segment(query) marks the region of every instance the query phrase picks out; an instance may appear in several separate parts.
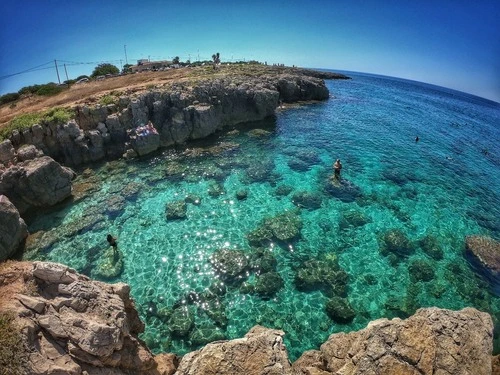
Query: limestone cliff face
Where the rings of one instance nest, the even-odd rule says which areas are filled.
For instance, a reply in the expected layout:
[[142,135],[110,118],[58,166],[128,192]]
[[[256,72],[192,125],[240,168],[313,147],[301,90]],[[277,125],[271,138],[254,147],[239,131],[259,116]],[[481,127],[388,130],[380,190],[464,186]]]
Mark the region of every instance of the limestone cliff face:
[[[118,98],[116,104],[95,107],[85,106],[76,107],[76,118],[63,125],[35,125],[30,129],[14,135],[9,140],[15,149],[24,144],[34,145],[45,154],[68,166],[74,166],[95,161],[107,157],[112,158],[121,157],[129,146],[131,131],[151,121],[159,135],[159,142],[153,142],[159,146],[168,146],[205,137],[224,127],[244,122],[260,120],[272,115],[281,101],[288,103],[301,101],[324,100],[330,96],[323,80],[302,74],[281,74],[255,77],[238,77],[214,79],[199,82],[192,86],[186,83],[179,83],[167,90],[153,90],[134,96],[125,96]],[[6,160],[14,154],[10,144],[5,144],[3,154]],[[147,141],[145,149],[150,153],[152,142]]]
[[493,324],[490,316],[472,308],[456,311],[433,308],[420,309],[408,319],[377,320],[358,332],[332,334],[319,350],[306,351],[292,366],[283,339],[284,331],[255,326],[241,339],[210,343],[201,349],[187,354],[181,359],[172,354],[161,354],[154,357],[137,337],[144,327],[129,296],[129,287],[122,283],[110,285],[92,280],[63,265],[43,262],[25,263],[11,262],[0,267],[0,312],[13,311],[27,347],[28,361],[27,374],[110,374],[119,375],[126,374],[231,375],[235,374],[300,375],[357,374],[402,374],[429,375],[433,374],[486,375],[498,370],[500,360],[491,357],[492,349]]

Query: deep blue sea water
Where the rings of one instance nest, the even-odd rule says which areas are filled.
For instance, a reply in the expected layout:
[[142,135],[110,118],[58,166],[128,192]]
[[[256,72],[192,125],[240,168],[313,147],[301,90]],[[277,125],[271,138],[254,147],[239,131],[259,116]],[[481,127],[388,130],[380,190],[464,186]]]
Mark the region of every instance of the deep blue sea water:
[[[283,330],[291,359],[305,350],[318,347],[331,333],[362,329],[369,321],[382,317],[408,316],[420,307],[435,306],[457,310],[470,305],[490,313],[500,329],[500,298],[492,293],[487,283],[472,270],[464,255],[464,236],[482,234],[500,240],[500,104],[451,90],[411,81],[349,72],[352,80],[326,82],[332,96],[328,101],[278,110],[275,118],[237,127],[238,132],[224,132],[182,149],[171,149],[141,160],[109,162],[85,171],[75,185],[90,188],[91,194],[33,218],[28,229],[37,236],[36,245],[25,257],[61,262],[99,279],[95,270],[108,251],[106,233],[117,236],[125,267],[120,276],[110,281],[128,282],[147,331],[141,336],[155,353],[169,351],[181,354],[199,347],[200,337],[173,333],[168,320],[173,308],[191,313],[196,328],[204,328],[205,336],[234,338],[243,336],[255,323]],[[218,249],[242,250],[249,260],[256,251],[246,237],[265,220],[285,212],[294,213],[302,222],[299,238],[264,245],[276,260],[276,269],[285,284],[276,294],[264,298],[218,276],[210,258]],[[320,286],[298,291],[295,279],[307,262],[313,260],[336,262],[348,275],[345,297],[356,314],[352,322],[340,324],[330,319],[324,309],[330,295]],[[187,204],[187,217],[182,220],[166,220],[165,205],[195,194],[200,202]],[[384,252],[384,238],[395,231],[407,239],[406,256]],[[339,157],[343,164],[340,192],[331,186],[332,163]],[[312,204],[297,208],[292,196],[299,192],[309,192]],[[208,289],[223,284],[227,292],[213,300],[202,299]],[[254,285],[260,273],[247,268],[241,277]],[[235,194],[243,189],[248,196],[239,201]],[[495,345],[498,353],[498,336],[495,332]]]

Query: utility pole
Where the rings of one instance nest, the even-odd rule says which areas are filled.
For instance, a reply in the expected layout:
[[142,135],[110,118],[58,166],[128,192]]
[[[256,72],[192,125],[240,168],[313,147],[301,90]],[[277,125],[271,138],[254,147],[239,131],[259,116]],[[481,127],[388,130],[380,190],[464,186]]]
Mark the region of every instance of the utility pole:
[[123,70],[122,65],[122,59],[120,59],[120,70],[122,71]]
[[200,61],[199,52],[199,48],[197,51],[198,55],[197,56],[197,61]]
[[124,45],[125,56],[126,64],[128,64],[128,60],[127,55],[126,45]]
[[64,64],[64,68],[67,80],[68,82],[69,80],[67,72],[66,65],[67,64]]
[[60,84],[60,79],[58,71],[57,61],[55,60],[54,59],[56,71],[59,84]]

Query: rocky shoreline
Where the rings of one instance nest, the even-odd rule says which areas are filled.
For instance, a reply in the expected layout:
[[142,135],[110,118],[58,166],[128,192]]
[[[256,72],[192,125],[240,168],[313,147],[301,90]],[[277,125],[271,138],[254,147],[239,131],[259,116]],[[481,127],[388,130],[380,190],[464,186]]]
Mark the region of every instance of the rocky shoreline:
[[25,353],[23,369],[27,374],[116,374],[249,374],[386,374],[491,374],[499,370],[497,357],[492,357],[493,322],[489,315],[472,308],[455,311],[433,308],[420,309],[408,319],[380,319],[372,322],[365,328],[357,332],[332,334],[319,350],[308,351],[292,364],[283,341],[284,331],[254,326],[243,338],[213,342],[182,357],[167,353],[154,356],[137,336],[144,328],[129,294],[131,289],[125,283],[108,284],[92,280],[61,264],[42,262],[7,262],[0,267],[0,314],[14,313],[16,324],[20,331]]

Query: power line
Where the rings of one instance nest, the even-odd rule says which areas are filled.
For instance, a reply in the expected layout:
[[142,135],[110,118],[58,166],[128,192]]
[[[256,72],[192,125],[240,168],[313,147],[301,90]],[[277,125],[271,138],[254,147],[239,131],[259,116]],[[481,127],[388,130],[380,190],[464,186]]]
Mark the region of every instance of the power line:
[[[0,76],[0,79],[2,79],[26,73],[37,70],[43,70],[41,69],[36,69],[49,64],[52,64],[52,61],[49,61],[49,62],[36,66],[32,68],[27,69],[20,72],[9,74],[4,76]],[[47,68],[42,68],[45,69]],[[52,68],[51,66],[50,68]]]

